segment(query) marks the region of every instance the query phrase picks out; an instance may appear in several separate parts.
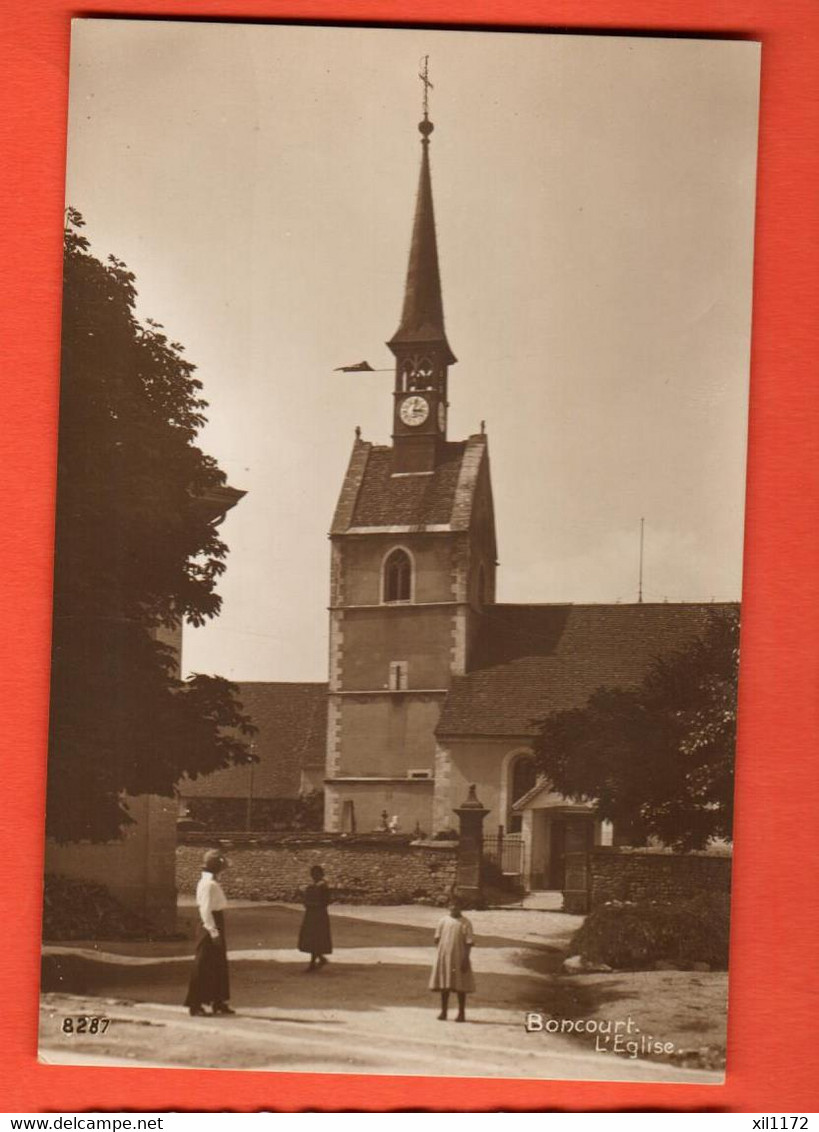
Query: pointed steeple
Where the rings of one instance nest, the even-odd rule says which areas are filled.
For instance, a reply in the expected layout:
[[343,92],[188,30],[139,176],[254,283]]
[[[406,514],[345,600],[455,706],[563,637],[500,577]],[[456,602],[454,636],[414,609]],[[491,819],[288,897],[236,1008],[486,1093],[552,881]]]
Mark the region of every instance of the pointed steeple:
[[401,322],[395,334],[387,344],[395,356],[396,361],[393,400],[393,475],[431,474],[447,451],[448,385],[448,368],[456,359],[448,343],[445,332],[430,172],[429,144],[433,126],[428,117],[428,60],[425,56],[420,77],[424,85],[423,119],[419,125],[422,141],[422,158]]
[[396,356],[408,347],[439,347],[442,362],[447,365],[457,361],[446,338],[435,226],[429,155],[430,136],[434,127],[425,110],[423,119],[418,128],[422,135],[422,156],[403,307],[399,328],[387,344]]

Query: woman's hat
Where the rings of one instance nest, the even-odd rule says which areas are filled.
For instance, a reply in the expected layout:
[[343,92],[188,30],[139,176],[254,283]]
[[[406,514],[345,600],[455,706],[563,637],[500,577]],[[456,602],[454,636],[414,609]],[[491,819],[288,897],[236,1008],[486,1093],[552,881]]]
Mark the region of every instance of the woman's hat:
[[203,869],[208,871],[221,870],[227,867],[228,863],[227,859],[217,850],[208,850],[204,855],[202,865]]

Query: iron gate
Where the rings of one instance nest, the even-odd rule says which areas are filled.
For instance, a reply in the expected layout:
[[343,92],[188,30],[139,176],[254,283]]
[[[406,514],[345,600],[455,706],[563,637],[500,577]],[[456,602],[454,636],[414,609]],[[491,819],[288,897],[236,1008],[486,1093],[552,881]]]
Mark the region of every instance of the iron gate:
[[497,867],[503,875],[521,876],[523,872],[523,842],[521,838],[513,836],[491,835],[483,837],[483,857]]

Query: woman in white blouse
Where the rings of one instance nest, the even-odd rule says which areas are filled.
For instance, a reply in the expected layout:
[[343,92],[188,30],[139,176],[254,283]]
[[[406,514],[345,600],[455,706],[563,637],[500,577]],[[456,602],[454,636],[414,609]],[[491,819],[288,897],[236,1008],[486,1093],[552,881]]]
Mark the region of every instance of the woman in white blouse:
[[204,856],[202,874],[197,886],[196,897],[201,922],[193,969],[185,1002],[191,1015],[205,1015],[204,1004],[211,1004],[213,1014],[235,1014],[228,1004],[230,998],[224,912],[228,903],[223,890],[216,878],[227,866],[228,862],[218,851],[210,850]]

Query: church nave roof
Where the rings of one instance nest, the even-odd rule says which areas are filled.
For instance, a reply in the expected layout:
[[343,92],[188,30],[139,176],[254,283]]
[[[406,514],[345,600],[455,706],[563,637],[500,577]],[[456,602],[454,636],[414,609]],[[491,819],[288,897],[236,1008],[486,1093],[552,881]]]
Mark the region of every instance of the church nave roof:
[[727,606],[721,603],[597,604],[593,605],[486,605],[474,654],[473,671],[452,681],[437,729],[437,735],[528,736],[538,732],[533,722],[554,712],[583,707],[597,688],[633,688],[640,684],[654,661],[684,647],[703,632],[711,615]]

